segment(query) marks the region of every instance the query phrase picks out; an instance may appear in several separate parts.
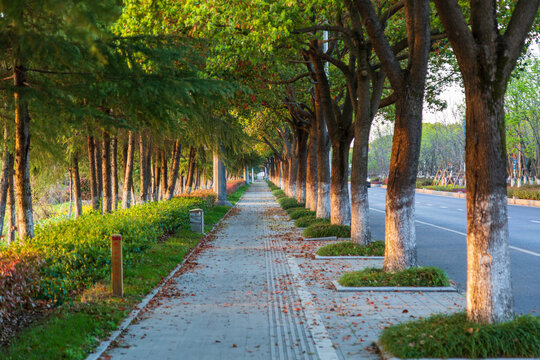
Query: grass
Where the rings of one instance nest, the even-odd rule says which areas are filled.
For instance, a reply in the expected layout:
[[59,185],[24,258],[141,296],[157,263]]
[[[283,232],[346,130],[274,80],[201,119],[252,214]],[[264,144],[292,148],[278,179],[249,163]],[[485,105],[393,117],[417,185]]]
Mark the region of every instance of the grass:
[[315,216],[316,213],[314,212],[304,208],[305,209],[299,209],[288,213],[291,220],[295,220],[301,217],[312,215],[310,216]]
[[285,210],[295,207],[304,207],[304,204],[302,204],[298,203],[296,199],[285,197],[278,199],[278,202],[281,207]]
[[294,207],[286,209],[285,211],[289,214],[290,214],[295,211],[299,211],[306,210],[306,208],[301,206],[297,206],[299,207]]
[[348,241],[339,242],[326,245],[322,247],[317,250],[316,254],[322,256],[384,256],[384,241],[376,241],[371,243],[366,246],[362,246],[356,243]]
[[436,315],[422,320],[395,325],[384,330],[381,335],[380,341],[384,349],[395,356],[405,358],[473,358],[540,357],[540,318],[531,316],[524,316],[503,324],[481,325],[469,322],[463,312],[450,315]]
[[305,228],[311,225],[316,223],[319,224],[328,224],[330,223],[330,219],[324,218],[318,218],[314,215],[308,215],[298,218],[294,223],[296,227]]
[[388,286],[419,287],[435,287],[450,286],[448,278],[445,272],[441,269],[434,267],[417,267],[395,272],[384,272],[382,269],[370,268],[359,271],[346,273],[339,279],[339,283],[343,286],[356,287],[384,287]]
[[277,197],[281,197],[285,196],[285,192],[284,191],[280,189],[277,189],[272,191],[272,194]]
[[510,198],[515,197],[519,199],[536,200],[540,200],[540,185],[525,185],[521,187],[507,187],[507,196]]
[[[124,268],[124,298],[112,297],[110,293],[110,283],[108,279],[96,284],[73,299],[54,309],[50,315],[36,322],[16,336],[7,348],[0,348],[0,359],[22,359],[26,360],[51,359],[84,359],[98,345],[100,341],[117,328],[123,319],[165,276],[169,274],[200,241],[203,234],[193,233],[187,228],[183,228],[174,235],[161,242],[156,243],[143,253],[136,254],[131,266]],[[223,217],[230,207],[222,206],[215,206],[205,213],[205,230],[209,232],[213,225]],[[244,185],[227,198],[234,205],[249,186]]]
[[328,237],[335,236],[339,238],[349,238],[351,235],[351,230],[349,226],[345,225],[330,224],[320,223],[315,223],[308,226],[303,232],[303,236],[307,238],[311,238]]

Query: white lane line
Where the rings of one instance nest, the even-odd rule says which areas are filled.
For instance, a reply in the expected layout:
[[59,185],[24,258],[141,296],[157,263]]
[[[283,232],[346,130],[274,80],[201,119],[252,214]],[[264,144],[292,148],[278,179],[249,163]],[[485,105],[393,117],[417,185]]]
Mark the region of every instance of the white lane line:
[[[466,236],[466,233],[461,232],[451,229],[425,222],[418,220],[414,220],[418,223],[436,228],[454,233],[464,236]],[[521,252],[531,255],[535,256],[540,257],[540,253],[538,253],[528,250],[514,246],[510,245],[509,248]],[[383,213],[385,212],[377,209],[371,208],[369,209],[379,212]]]
[[301,276],[301,272],[295,260],[291,257],[287,257],[289,267],[295,281],[298,286],[297,290],[307,319],[307,326],[314,340],[317,350],[320,359],[337,360],[339,359],[331,340],[328,332],[313,302],[313,298],[307,290],[306,286]]
[[465,211],[463,209],[459,208],[458,207],[457,211]]
[[440,208],[445,209],[449,208],[446,206],[440,206]]
[[430,203],[426,204],[429,206],[432,206],[432,204]]
[[539,223],[540,225],[540,221],[534,220],[530,220],[530,222],[537,223]]

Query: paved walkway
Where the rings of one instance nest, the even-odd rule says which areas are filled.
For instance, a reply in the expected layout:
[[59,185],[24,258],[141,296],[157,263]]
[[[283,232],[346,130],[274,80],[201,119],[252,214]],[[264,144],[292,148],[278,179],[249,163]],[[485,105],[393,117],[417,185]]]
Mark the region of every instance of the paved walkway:
[[445,294],[391,293],[336,293],[330,282],[338,278],[340,273],[370,266],[382,266],[381,262],[358,260],[327,261],[313,259],[313,252],[323,243],[302,241],[300,230],[295,228],[279,207],[266,184],[258,181],[251,186],[229,218],[224,221],[215,238],[188,264],[188,269],[180,276],[172,278],[170,283],[138,320],[128,328],[114,348],[106,353],[114,359],[379,359],[370,347],[385,326],[438,312],[452,311],[465,305],[463,296],[456,293]]

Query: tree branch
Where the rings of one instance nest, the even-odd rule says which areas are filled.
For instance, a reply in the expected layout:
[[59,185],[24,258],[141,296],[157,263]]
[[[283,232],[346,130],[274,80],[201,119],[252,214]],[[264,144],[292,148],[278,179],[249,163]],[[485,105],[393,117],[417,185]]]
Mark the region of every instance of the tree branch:
[[371,0],[356,0],[356,5],[364,22],[364,25],[372,41],[375,50],[381,62],[381,64],[389,79],[395,88],[402,88],[403,84],[403,74],[399,62],[394,53],[384,33],[384,29],[381,24],[372,6]]
[[310,73],[308,72],[304,73],[303,73],[291,79],[278,81],[273,81],[257,76],[256,77],[260,80],[266,83],[271,84],[290,84],[295,82],[305,77],[310,76]]
[[507,60],[502,71],[504,78],[508,79],[516,61],[519,56],[528,32],[532,25],[540,5],[540,0],[519,0],[515,7],[515,9],[503,38],[504,43],[507,50]]

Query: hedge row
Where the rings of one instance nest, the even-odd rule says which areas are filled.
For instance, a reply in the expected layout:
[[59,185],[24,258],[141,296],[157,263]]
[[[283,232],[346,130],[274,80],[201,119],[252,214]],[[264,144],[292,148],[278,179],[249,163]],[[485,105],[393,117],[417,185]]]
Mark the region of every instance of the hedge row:
[[[214,197],[201,198],[189,197],[187,198],[175,198],[170,201],[153,202],[105,215],[94,213],[83,216],[75,220],[65,220],[43,226],[37,226],[35,238],[12,244],[8,252],[2,254],[3,260],[23,254],[37,258],[39,265],[39,290],[36,297],[47,300],[60,301],[68,297],[71,292],[90,285],[109,275],[110,261],[110,235],[118,233],[123,235],[124,266],[129,266],[134,254],[144,251],[164,235],[175,232],[183,226],[189,226],[189,210],[195,208],[207,209],[213,203]],[[6,299],[2,293],[5,289],[0,288],[0,299]],[[15,276],[2,272],[0,277]],[[5,306],[2,300],[0,307]]]

